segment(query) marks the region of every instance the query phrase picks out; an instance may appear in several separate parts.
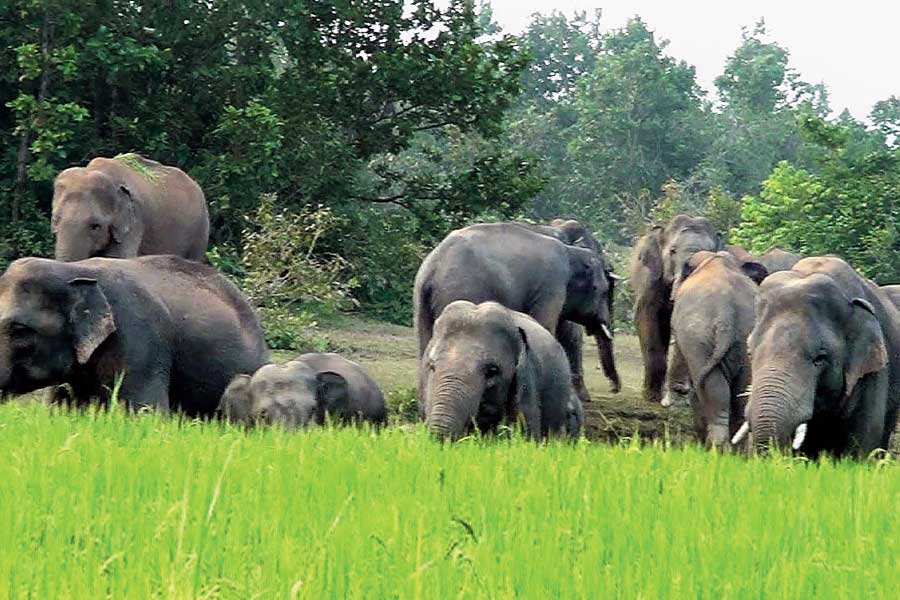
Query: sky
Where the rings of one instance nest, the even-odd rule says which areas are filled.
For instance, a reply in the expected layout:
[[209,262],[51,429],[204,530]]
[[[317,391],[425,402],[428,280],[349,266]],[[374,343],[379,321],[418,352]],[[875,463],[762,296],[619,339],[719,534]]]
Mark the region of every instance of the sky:
[[712,82],[722,71],[726,59],[740,43],[742,25],[751,28],[760,18],[764,18],[770,38],[790,50],[790,64],[800,72],[802,79],[811,83],[824,82],[828,87],[830,103],[835,115],[847,108],[858,119],[866,118],[875,102],[900,93],[900,3],[896,0],[858,0],[838,2],[830,0],[747,0],[742,2],[698,0],[490,0],[495,19],[507,33],[518,33],[527,27],[531,14],[558,9],[570,17],[575,10],[591,13],[598,8],[602,9],[601,24],[604,29],[621,28],[631,16],[639,15],[660,38],[669,40],[668,54],[695,66],[699,83],[710,92],[714,90]]

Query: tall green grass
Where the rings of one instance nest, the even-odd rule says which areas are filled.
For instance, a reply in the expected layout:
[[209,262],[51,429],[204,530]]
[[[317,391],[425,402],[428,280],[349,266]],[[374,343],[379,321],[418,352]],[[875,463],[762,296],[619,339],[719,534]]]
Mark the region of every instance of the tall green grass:
[[540,446],[520,440],[467,441],[444,447],[419,430],[390,429],[380,433],[335,428],[294,434],[274,430],[246,432],[220,425],[111,413],[53,414],[40,405],[0,406],[0,586],[0,597],[67,598],[384,598],[523,597],[636,598],[896,598],[900,585],[900,471],[895,463],[808,464],[785,459],[751,460],[701,451],[559,443]]

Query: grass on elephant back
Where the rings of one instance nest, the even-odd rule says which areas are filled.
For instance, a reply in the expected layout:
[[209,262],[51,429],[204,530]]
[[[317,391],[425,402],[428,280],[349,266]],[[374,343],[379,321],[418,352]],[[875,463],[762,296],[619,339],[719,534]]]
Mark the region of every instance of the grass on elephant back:
[[376,432],[346,428],[291,433],[272,429],[247,432],[221,424],[181,421],[148,414],[130,418],[121,411],[58,414],[39,404],[8,404],[0,407],[0,571],[6,575],[0,596],[45,598],[250,597],[730,597],[895,597],[900,578],[895,559],[900,553],[900,467],[896,462],[811,464],[786,458],[749,459],[706,452],[693,447],[663,451],[658,446],[552,443],[539,446],[514,436],[441,445],[415,426]]

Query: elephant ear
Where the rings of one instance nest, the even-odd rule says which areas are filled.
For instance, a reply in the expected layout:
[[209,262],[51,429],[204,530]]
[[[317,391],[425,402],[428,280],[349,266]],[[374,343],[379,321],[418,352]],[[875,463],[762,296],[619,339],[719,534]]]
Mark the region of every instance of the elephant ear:
[[[854,298],[851,302],[852,315],[848,324],[848,348],[849,356],[844,368],[845,390],[844,402],[849,402],[853,391],[858,382],[865,376],[883,370],[887,365],[888,359],[887,352],[881,327],[876,317],[873,306],[866,300],[862,298]],[[853,410],[850,406],[848,412]]]
[[73,345],[79,364],[86,364],[97,349],[110,335],[116,331],[116,326],[111,308],[104,293],[96,279],[84,278],[75,278],[68,282],[71,292],[71,305],[69,315],[70,330],[73,338]]
[[591,261],[595,260],[591,252],[586,249],[572,246],[567,246],[569,256],[570,274],[570,290],[583,292],[592,290],[594,285],[594,265]]
[[334,417],[342,417],[348,414],[349,408],[349,388],[347,380],[340,374],[330,371],[326,371],[316,374],[317,390],[316,398],[317,402],[318,414],[324,422],[325,415],[330,414]]
[[654,226],[649,232],[642,236],[636,245],[630,270],[632,285],[636,285],[638,289],[650,289],[654,287],[654,282],[662,281],[663,271],[663,261],[662,254],[664,229],[659,226]]
[[136,216],[134,202],[134,198],[131,190],[127,185],[122,184],[118,186],[117,193],[116,214],[112,220],[111,227],[112,236],[116,243],[123,244],[136,221]]
[[762,282],[769,274],[768,269],[760,263],[753,261],[742,262],[740,266],[741,271],[759,286]]
[[224,418],[230,421],[239,422],[246,422],[250,419],[252,401],[250,392],[251,376],[244,374],[239,374],[232,379],[222,396],[218,409]]

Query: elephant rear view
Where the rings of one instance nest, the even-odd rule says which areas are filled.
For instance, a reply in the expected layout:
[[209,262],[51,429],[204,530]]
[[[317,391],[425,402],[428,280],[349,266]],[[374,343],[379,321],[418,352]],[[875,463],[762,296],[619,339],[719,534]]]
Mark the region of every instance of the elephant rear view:
[[[671,389],[678,381],[679,364],[684,364],[695,399],[692,404],[699,439],[714,447],[724,447],[743,422],[744,410],[743,393],[750,380],[750,368],[745,340],[754,326],[754,308],[758,282],[765,278],[766,273],[762,266],[748,261],[739,265],[730,253],[701,251],[693,255],[685,265],[677,283],[672,320],[673,342],[668,382]],[[676,390],[670,389],[664,405]]]
[[321,425],[329,418],[345,423],[368,421],[377,424],[384,424],[387,420],[387,410],[382,392],[373,379],[357,364],[333,353],[307,353],[282,365],[268,364],[252,375],[239,375],[233,380],[223,395],[220,408],[225,417],[237,423],[250,424],[261,422],[269,424],[279,423],[287,427],[303,427],[313,423]]
[[721,237],[709,220],[701,217],[691,217],[683,214],[675,216],[665,227],[655,226],[638,241],[633,250],[630,271],[630,283],[635,293],[634,316],[644,364],[644,396],[647,401],[658,402],[662,401],[663,386],[666,379],[667,357],[671,333],[672,287],[676,278],[692,255],[700,251],[717,251],[723,248]]
[[440,438],[455,439],[463,435],[473,426],[482,431],[493,431],[503,422],[514,423],[521,414],[527,434],[536,439],[552,434],[578,436],[583,420],[583,410],[572,386],[567,358],[561,346],[547,330],[529,316],[508,309],[493,301],[476,305],[467,301],[456,301],[447,306],[435,323],[434,333],[423,355],[420,371],[421,406],[428,429]]
[[71,262],[97,256],[127,258],[145,255],[170,254],[197,261],[204,259],[209,237],[209,220],[207,204],[200,186],[180,169],[164,165],[136,154],[126,154],[112,158],[95,158],[85,167],[72,167],[61,172],[55,180],[52,213],[52,231],[56,239],[55,252],[57,260]]

